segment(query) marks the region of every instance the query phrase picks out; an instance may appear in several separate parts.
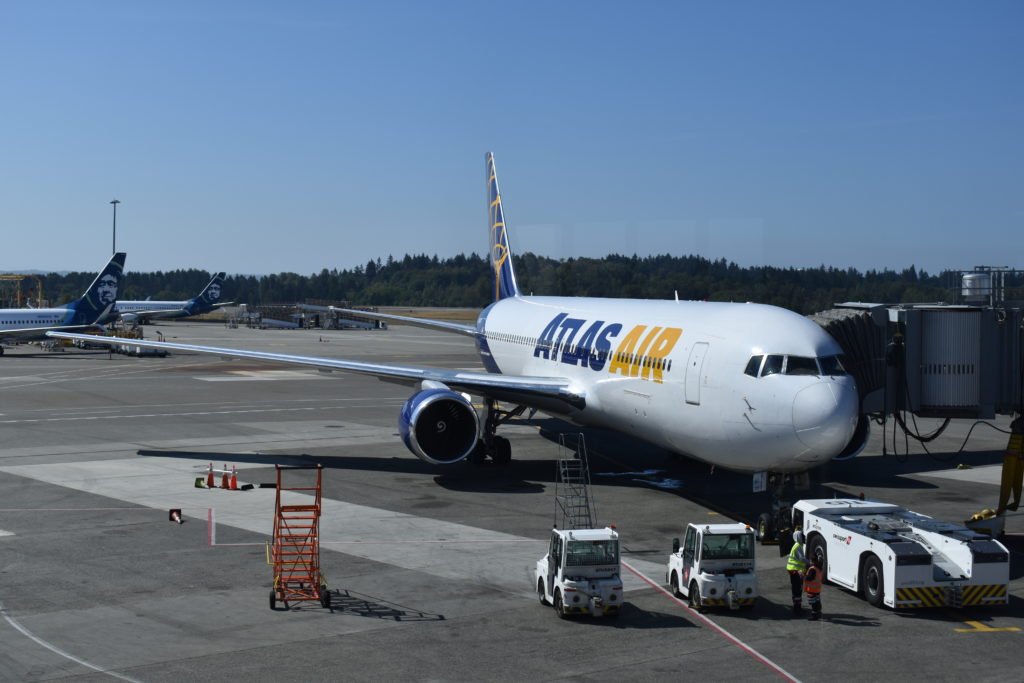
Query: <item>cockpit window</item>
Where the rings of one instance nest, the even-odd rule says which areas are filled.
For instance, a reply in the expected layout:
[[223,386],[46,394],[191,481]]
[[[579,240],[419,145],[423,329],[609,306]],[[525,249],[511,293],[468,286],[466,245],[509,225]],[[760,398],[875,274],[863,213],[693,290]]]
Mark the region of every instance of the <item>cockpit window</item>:
[[780,355],[768,355],[765,360],[761,375],[766,376],[780,373],[782,372],[784,356]]
[[786,367],[785,374],[790,375],[818,375],[820,372],[815,358],[795,356],[788,356]]
[[753,377],[757,377],[763,359],[763,355],[757,355],[750,358],[744,372],[748,375]]
[[843,375],[847,374],[843,362],[842,356],[826,356],[818,359],[823,373],[825,375],[829,375],[833,376],[838,375]]

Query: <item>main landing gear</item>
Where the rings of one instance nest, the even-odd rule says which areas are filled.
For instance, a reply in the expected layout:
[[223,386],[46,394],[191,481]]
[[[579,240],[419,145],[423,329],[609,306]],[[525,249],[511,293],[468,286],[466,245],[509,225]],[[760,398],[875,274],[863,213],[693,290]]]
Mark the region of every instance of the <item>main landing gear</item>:
[[527,407],[520,405],[510,410],[502,410],[494,399],[485,399],[486,416],[484,422],[482,437],[469,457],[470,462],[481,463],[488,457],[497,465],[508,465],[511,461],[511,445],[508,439],[496,435],[497,427],[524,413]]
[[781,556],[787,554],[791,546],[791,535],[794,529],[794,523],[792,517],[792,503],[785,494],[787,486],[791,484],[795,490],[806,490],[809,486],[809,478],[806,472],[797,474],[771,472],[767,474],[767,486],[771,500],[769,512],[760,513],[755,530],[757,540],[763,545],[778,544]]

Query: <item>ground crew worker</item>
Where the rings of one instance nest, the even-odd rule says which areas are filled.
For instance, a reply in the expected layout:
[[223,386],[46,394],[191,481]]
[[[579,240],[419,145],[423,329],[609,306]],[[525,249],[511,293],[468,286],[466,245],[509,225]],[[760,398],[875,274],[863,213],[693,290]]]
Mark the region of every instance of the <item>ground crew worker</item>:
[[793,533],[794,542],[789,554],[786,565],[786,569],[789,574],[793,604],[793,612],[794,616],[802,614],[803,575],[807,568],[807,560],[803,550],[804,535],[802,531],[798,530]]
[[811,567],[805,572],[803,587],[806,594],[808,603],[811,609],[811,615],[808,619],[813,621],[820,620],[822,611],[821,599],[821,595],[823,571],[821,565],[821,558],[816,555],[811,558]]

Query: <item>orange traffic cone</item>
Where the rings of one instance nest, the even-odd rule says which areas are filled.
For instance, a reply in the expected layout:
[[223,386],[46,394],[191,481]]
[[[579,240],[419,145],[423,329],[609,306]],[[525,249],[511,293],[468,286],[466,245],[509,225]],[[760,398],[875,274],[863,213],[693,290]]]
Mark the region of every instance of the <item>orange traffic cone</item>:
[[236,466],[232,465],[232,472],[229,483],[229,490],[238,490],[238,486],[236,472]]
[[208,488],[214,488],[214,483],[213,466],[212,461],[209,465],[208,473],[206,481]]
[[221,487],[223,489],[229,489],[229,484],[227,470],[227,466],[225,462],[223,472],[222,470]]
[[184,521],[182,517],[180,509],[169,509],[169,521],[177,522],[179,524],[183,524]]

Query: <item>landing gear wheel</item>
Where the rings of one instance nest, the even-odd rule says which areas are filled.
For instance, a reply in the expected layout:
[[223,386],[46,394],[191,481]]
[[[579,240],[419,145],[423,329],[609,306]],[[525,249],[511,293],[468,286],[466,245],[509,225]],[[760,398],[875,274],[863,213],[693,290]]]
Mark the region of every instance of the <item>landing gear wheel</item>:
[[689,588],[689,606],[700,613],[704,613],[706,610],[702,602],[698,586],[696,581],[691,581]]
[[866,559],[862,569],[861,580],[861,586],[865,598],[872,606],[881,607],[884,600],[884,576],[881,562],[876,556],[872,555]]
[[277,607],[276,606],[277,598],[275,590],[271,590],[269,596],[269,606],[271,610],[276,611]]
[[756,539],[759,543],[764,544],[773,536],[773,528],[771,515],[768,513],[761,513],[758,518],[756,529]]
[[539,601],[541,605],[548,606],[550,604],[546,597],[544,588],[544,584],[543,579],[538,579],[537,589]]
[[554,608],[557,614],[560,619],[567,619],[567,614],[565,610],[560,591],[556,591],[554,597]]
[[322,585],[320,588],[320,602],[322,607],[328,609],[331,607],[331,594],[326,585]]
[[494,436],[491,443],[490,455],[495,464],[502,465],[508,465],[511,461],[511,445],[509,441],[502,437]]
[[482,464],[486,459],[487,452],[485,444],[482,440],[478,440],[476,445],[467,457],[467,461],[473,464]]

